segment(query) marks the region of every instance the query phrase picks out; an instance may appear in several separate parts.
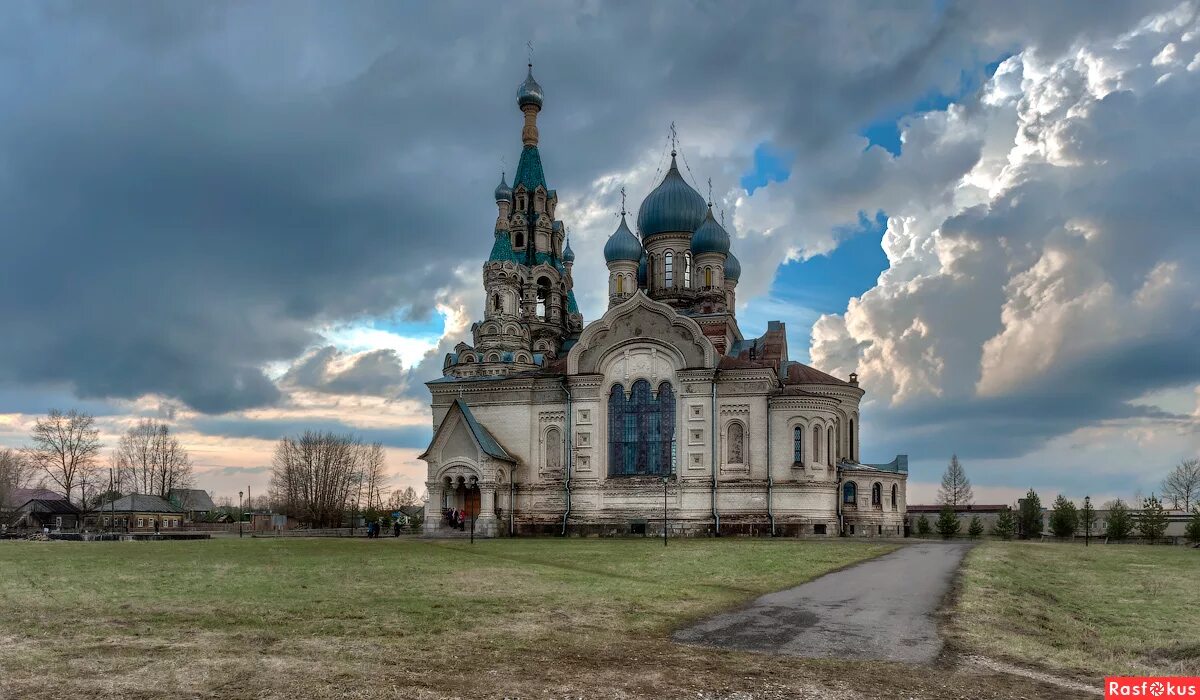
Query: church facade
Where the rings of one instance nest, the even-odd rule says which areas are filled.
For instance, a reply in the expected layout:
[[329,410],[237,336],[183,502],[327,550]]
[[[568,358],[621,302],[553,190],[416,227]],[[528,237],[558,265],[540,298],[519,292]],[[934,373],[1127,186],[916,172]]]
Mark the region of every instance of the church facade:
[[713,217],[712,206],[680,175],[673,150],[667,175],[640,204],[634,234],[624,216],[605,246],[609,305],[603,316],[585,325],[575,300],[572,273],[574,258],[562,221],[556,218],[557,193],[548,186],[538,150],[537,118],[545,100],[531,68],[516,97],[523,116],[523,148],[511,186],[504,177],[495,191],[497,210],[492,251],[483,266],[485,317],[472,326],[472,344],[461,343],[445,359],[443,377],[430,382],[434,435],[422,458],[428,464],[426,530],[433,536],[450,527],[443,515],[448,508],[464,512],[474,521],[476,535],[547,534],[662,534],[741,534],[803,536],[902,536],[908,459],[902,454],[887,464],[866,464],[859,458],[861,388],[854,373],[843,380],[789,359],[784,323],[773,320],[759,337],[745,338],[736,319],[736,291],[741,270],[726,229]]

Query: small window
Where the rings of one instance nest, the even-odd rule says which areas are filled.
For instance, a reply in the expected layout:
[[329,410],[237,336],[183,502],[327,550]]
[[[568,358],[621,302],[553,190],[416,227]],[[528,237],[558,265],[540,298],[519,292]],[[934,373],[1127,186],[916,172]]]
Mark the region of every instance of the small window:
[[493,309],[498,312],[502,310],[502,301],[500,295],[497,293],[493,295]]
[[849,534],[854,536],[855,532],[855,525],[851,524],[850,526],[849,524]]
[[144,528],[145,526],[145,522],[144,518],[139,517],[137,523],[138,521],[138,527],[140,528]]
[[826,535],[827,533],[826,524],[815,524],[814,527],[814,535]]
[[882,525],[878,525],[877,527],[878,529],[878,535],[882,535]]

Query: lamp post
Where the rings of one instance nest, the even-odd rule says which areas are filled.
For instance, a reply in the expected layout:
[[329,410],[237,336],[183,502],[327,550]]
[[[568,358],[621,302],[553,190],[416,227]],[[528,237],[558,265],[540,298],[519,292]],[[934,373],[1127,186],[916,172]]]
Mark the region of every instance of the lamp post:
[[1084,505],[1085,542],[1085,547],[1089,546],[1090,538],[1090,533],[1092,516],[1092,512],[1090,500],[1090,496],[1085,496]]
[[355,533],[356,520],[357,514],[357,499],[352,499],[351,526],[351,532],[350,534],[352,538]]
[[665,474],[662,478],[663,490],[663,539],[664,547],[668,546],[668,524],[667,519],[668,497],[668,487],[669,477]]
[[244,516],[242,500],[244,491],[239,491],[239,538],[243,538],[243,520]]

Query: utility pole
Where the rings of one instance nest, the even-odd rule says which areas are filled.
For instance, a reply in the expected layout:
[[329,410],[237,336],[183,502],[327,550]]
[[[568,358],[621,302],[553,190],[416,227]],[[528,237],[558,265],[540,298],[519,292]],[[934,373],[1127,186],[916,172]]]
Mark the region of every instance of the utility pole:
[[239,538],[243,538],[243,506],[242,504],[243,492],[239,490]]
[[668,477],[664,475],[662,479],[663,487],[663,543],[665,548],[668,544],[668,525],[667,518],[668,496]]

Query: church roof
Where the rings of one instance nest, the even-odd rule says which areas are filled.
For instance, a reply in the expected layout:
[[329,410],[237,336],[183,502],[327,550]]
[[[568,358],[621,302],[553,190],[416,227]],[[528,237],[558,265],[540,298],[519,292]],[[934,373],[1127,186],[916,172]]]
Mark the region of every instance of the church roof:
[[[494,458],[510,462],[516,462],[485,427],[477,421],[467,404],[460,398],[455,400],[453,406],[457,407],[462,414],[464,421],[475,439],[485,453]],[[428,453],[428,449],[425,454],[421,455],[421,459]],[[436,433],[433,440],[437,439]],[[433,443],[431,440],[431,448]]]
[[514,178],[513,188],[524,185],[527,190],[531,192],[539,186],[546,188],[546,183],[539,151],[535,145],[526,145],[522,151]]
[[829,384],[850,386],[849,382],[845,381],[809,366],[798,362],[788,362],[785,367],[783,380],[785,384]]
[[705,199],[684,180],[677,167],[674,151],[672,153],[671,165],[664,179],[643,201],[639,209],[637,225],[643,240],[652,235],[667,232],[694,232],[704,219],[706,210]]
[[523,107],[527,105],[533,105],[542,108],[544,97],[544,93],[542,88],[532,75],[532,64],[530,64],[526,80],[519,87],[517,93],[517,102],[519,107]]
[[494,244],[487,262],[507,262],[522,263],[521,259],[512,249],[509,236],[502,232],[497,232]]
[[729,254],[730,246],[730,238],[728,234],[713,216],[711,204],[709,205],[704,219],[699,227],[695,229],[691,241],[691,250],[694,255],[699,255],[709,253]]

